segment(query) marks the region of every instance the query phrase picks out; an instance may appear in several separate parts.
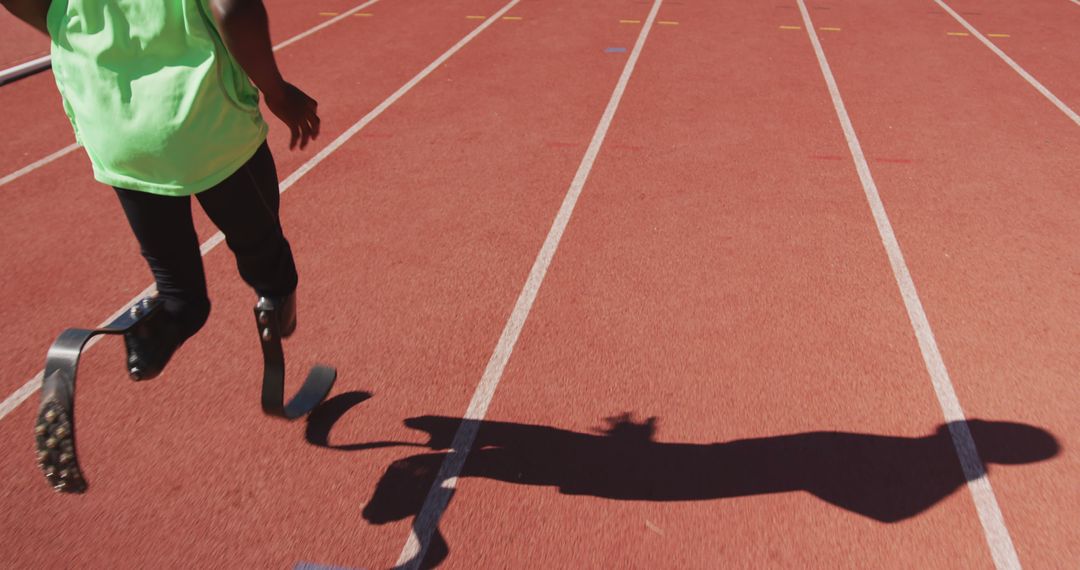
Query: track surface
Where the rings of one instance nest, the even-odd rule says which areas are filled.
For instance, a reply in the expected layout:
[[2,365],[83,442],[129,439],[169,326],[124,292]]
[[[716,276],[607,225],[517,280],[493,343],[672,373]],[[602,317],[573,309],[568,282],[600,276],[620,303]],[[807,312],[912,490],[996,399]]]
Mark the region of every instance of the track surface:
[[[35,468],[30,430],[37,394],[0,417],[2,500],[0,567],[191,568],[393,567],[404,546],[449,450],[572,183],[644,25],[652,25],[584,186],[497,385],[422,565],[452,568],[551,567],[994,567],[993,545],[980,519],[797,2],[664,1],[651,21],[652,1],[522,0],[489,25],[482,20],[508,5],[499,0],[381,1],[277,52],[286,77],[319,99],[324,131],[312,150],[290,153],[280,125],[272,122],[271,143],[283,180],[479,25],[489,26],[292,186],[283,197],[284,222],[301,269],[299,333],[285,345],[294,380],[313,362],[332,362],[340,371],[334,398],[303,423],[267,420],[258,409],[259,351],[250,312],[253,302],[223,245],[205,256],[214,311],[205,329],[183,347],[160,380],[132,385],[122,374],[122,343],[108,339],[86,353],[80,373],[80,449],[92,489],[81,497],[53,495]],[[832,0],[807,7],[982,459],[1016,560],[1031,569],[1080,566],[1080,461],[1071,451],[1080,438],[1080,252],[1080,128],[932,0],[887,3]],[[93,181],[85,155],[78,150],[1,186],[3,262],[0,356],[4,399],[36,376],[49,343],[64,327],[97,325],[151,282],[110,190]],[[1067,0],[957,1],[947,3],[1073,110],[1080,109],[1080,6]],[[0,178],[74,142],[48,72],[0,88]],[[359,4],[338,0],[304,3],[270,0],[273,36],[279,43]],[[4,15],[0,60],[18,60],[48,48]],[[197,223],[203,240],[217,231],[199,213]]]
[[0,10],[0,30],[4,31],[0,41],[0,69],[6,69],[47,54],[49,50],[49,40],[34,29],[24,25],[5,10]]

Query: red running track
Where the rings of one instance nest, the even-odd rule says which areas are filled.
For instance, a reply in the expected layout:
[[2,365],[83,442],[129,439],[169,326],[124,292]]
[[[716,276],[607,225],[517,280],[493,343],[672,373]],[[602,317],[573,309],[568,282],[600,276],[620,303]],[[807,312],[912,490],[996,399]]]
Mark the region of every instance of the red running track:
[[[1068,568],[1080,561],[1080,529],[1071,522],[1080,508],[1080,486],[1076,485],[1080,460],[1069,450],[1080,434],[1075,420],[1080,393],[1075,377],[1080,365],[1078,317],[1080,262],[1076,249],[1080,219],[1074,181],[1080,173],[1080,128],[974,38],[945,35],[957,27],[946,17],[912,15],[919,25],[896,27],[894,22],[912,12],[901,5],[865,7],[853,19],[838,19],[835,24],[858,33],[834,36],[833,65],[868,154],[912,158],[911,164],[882,164],[875,173],[955,385],[969,417],[1010,420],[1037,426],[1055,435],[1064,449],[1056,459],[1018,467],[990,468],[991,479],[1022,564],[1035,568]],[[1074,109],[1080,108],[1080,91],[1073,75],[1053,66],[1051,60],[1076,57],[1080,39],[1048,31],[1042,35],[1044,58],[1022,49],[1033,42],[1030,31],[1078,16],[1077,5],[1043,3],[1040,10],[989,24],[978,21],[994,13],[990,6],[980,7],[982,15],[965,16],[984,34],[1002,31],[1012,36],[993,41]],[[958,3],[952,9],[962,12],[975,9]]]
[[[944,419],[805,29],[795,3],[743,4],[664,1],[602,148],[499,386],[426,562],[447,567],[992,567],[989,547],[943,424]],[[315,360],[333,362],[341,373],[334,400],[305,425],[269,421],[257,410],[257,342],[250,318],[251,299],[221,247],[205,258],[216,308],[205,330],[182,349],[161,380],[133,386],[119,372],[120,343],[107,340],[84,357],[80,391],[80,440],[92,490],[79,498],[53,495],[34,467],[29,431],[36,395],[0,421],[0,438],[11,450],[0,463],[4,567],[292,567],[301,560],[352,568],[393,566],[629,54],[604,48],[632,48],[651,3],[525,0],[479,36],[284,194],[285,223],[301,267],[301,329],[288,346],[293,375]],[[1069,450],[1077,439],[1076,200],[1080,129],[974,38],[946,35],[962,28],[931,1],[875,5],[836,0],[809,8],[954,385],[973,430],[1018,558],[1030,568],[1071,568],[1079,561],[1077,461]],[[108,190],[92,182],[84,157],[74,154],[2,188],[15,199],[3,210],[5,320],[28,327],[2,331],[5,395],[33,376],[51,339],[63,326],[97,323],[150,283]],[[475,26],[502,6],[498,1],[458,0],[430,5],[382,0],[366,18],[352,18],[278,53],[288,77],[319,97],[324,118],[322,148]],[[1079,99],[1067,63],[1077,53],[1074,36],[1059,32],[1080,7],[1043,0],[1031,11],[985,4],[969,20],[985,33],[1011,33],[997,44],[1074,109]],[[343,6],[275,6],[301,29]],[[276,124],[271,139],[283,178],[313,154],[287,152]],[[41,96],[21,114],[56,112],[55,101]],[[62,134],[41,130],[40,149],[63,147]],[[1037,430],[994,432],[992,422],[1019,422]],[[1049,432],[1062,450],[1050,459],[1045,438]]]
[[4,70],[48,54],[49,50],[49,40],[42,34],[18,20],[4,9],[0,8],[0,70]]

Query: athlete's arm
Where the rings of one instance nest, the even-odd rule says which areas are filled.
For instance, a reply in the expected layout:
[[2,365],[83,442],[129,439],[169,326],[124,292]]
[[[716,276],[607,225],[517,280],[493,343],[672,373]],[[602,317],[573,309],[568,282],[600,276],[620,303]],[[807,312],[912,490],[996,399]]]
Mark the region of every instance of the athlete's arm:
[[[319,121],[316,101],[283,79],[273,55],[268,26],[268,18],[262,0],[210,0],[210,5],[222,36],[230,52],[263,94],[270,110],[289,127],[291,132],[290,149],[298,144],[302,150],[310,139],[315,139],[319,132]],[[0,0],[6,2],[13,0]]]
[[48,36],[49,34],[46,23],[47,15],[51,0],[0,0],[0,4],[17,18],[27,23],[44,34]]

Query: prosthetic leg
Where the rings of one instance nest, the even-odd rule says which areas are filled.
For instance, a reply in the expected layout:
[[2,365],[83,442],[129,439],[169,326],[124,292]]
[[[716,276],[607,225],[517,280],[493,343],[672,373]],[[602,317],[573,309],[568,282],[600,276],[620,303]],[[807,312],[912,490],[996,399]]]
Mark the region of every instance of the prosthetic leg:
[[281,339],[290,335],[296,324],[292,298],[278,298],[260,297],[255,309],[256,321],[260,334],[264,365],[261,401],[263,411],[268,415],[294,420],[307,414],[326,398],[336,378],[336,369],[318,364],[313,367],[297,393],[285,404],[284,395],[285,364]]
[[[150,326],[158,312],[163,310],[162,302],[152,297],[138,302],[129,310],[103,328],[93,329],[67,329],[58,337],[47,353],[39,410],[34,429],[38,462],[47,480],[58,492],[81,493],[86,491],[88,484],[78,461],[75,437],[75,386],[78,364],[82,351],[94,336],[129,334],[145,338],[154,336]],[[261,340],[264,366],[262,396],[262,408],[266,414],[291,420],[303,417],[326,398],[336,378],[336,369],[325,366],[315,366],[297,393],[287,404],[284,400],[285,363],[281,339],[291,333],[294,323],[282,323],[282,307],[291,303],[291,299],[260,298],[254,310]],[[131,374],[133,380],[143,379],[134,369]]]

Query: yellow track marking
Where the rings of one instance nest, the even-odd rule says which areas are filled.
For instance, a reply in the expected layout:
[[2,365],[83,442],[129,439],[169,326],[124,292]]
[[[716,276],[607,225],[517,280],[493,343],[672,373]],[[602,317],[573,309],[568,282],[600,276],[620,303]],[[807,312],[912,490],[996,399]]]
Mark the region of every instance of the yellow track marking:
[[631,20],[625,19],[623,20],[619,20],[620,25],[621,24],[639,24],[642,22],[639,20]]
[[989,37],[994,38],[1007,38],[1011,37],[1010,34],[991,33],[986,35]]
[[523,17],[517,16],[504,16],[502,19],[504,20],[519,21],[523,19]]
[[336,12],[319,12],[320,17],[321,16],[336,16],[340,13]]
[[948,37],[949,36],[969,36],[971,35],[967,32],[947,32]]
[[356,17],[370,17],[374,15],[371,13],[357,13],[353,15]]
[[778,27],[780,28],[778,29],[785,30],[802,30],[801,26],[788,26],[782,25]]
[[835,27],[820,27],[819,30],[824,31],[836,32],[841,31],[841,28]]
[[487,18],[486,16],[468,15],[470,16],[465,16],[466,19],[475,20],[483,20]]
[[673,21],[657,21],[658,26],[659,25],[670,25],[672,26],[679,25],[679,22]]

